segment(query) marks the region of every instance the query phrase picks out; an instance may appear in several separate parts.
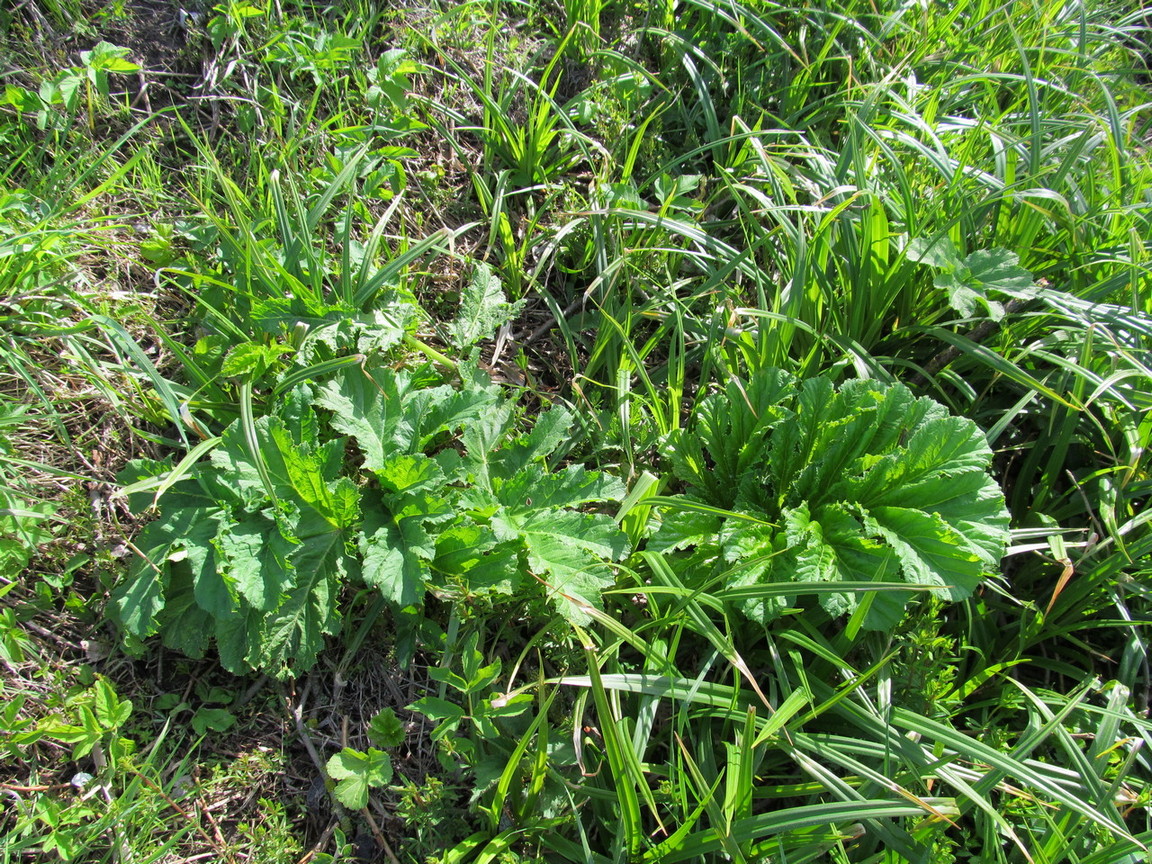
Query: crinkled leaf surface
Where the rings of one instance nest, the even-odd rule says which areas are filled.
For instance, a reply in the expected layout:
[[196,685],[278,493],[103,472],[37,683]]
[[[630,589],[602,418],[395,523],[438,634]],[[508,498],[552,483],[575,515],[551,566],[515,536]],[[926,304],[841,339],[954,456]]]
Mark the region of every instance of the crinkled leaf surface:
[[711,543],[719,533],[722,523],[722,516],[690,510],[675,510],[666,514],[657,533],[650,539],[647,547],[649,551],[660,552],[673,552],[692,546],[702,546]]
[[223,563],[239,594],[256,611],[269,611],[278,606],[282,597],[293,584],[293,574],[290,558],[296,544],[282,535],[276,523],[264,515],[257,513],[238,523],[230,523],[222,527],[216,536],[215,543]]
[[491,528],[471,521],[463,521],[447,528],[437,536],[436,555],[430,566],[433,576],[441,581],[451,579],[465,585],[470,592],[512,595],[523,582],[518,560],[516,544],[512,542],[502,543],[497,540]]
[[305,364],[315,362],[327,356],[355,353],[366,354],[381,353],[400,343],[412,321],[414,310],[411,303],[397,302],[396,292],[386,292],[376,300],[376,308],[363,313],[352,306],[340,305],[308,308],[299,301],[285,301],[279,298],[262,301],[255,310],[264,328],[273,334],[292,328],[302,321],[311,327],[299,348],[298,361]]
[[429,526],[446,521],[455,515],[450,500],[437,493],[418,491],[380,496],[378,505],[368,508],[361,527],[360,547],[364,558],[362,574],[366,583],[378,588],[386,599],[401,608],[415,604],[422,597],[427,563],[436,555],[436,543]]
[[628,548],[626,538],[612,519],[604,515],[564,511],[534,513],[523,519],[515,517],[499,520],[498,537],[502,531],[519,537],[524,544],[530,570],[546,582],[550,596],[561,613],[577,623],[588,620],[588,614],[581,609],[582,603],[600,608],[600,593],[612,584],[614,577],[611,567],[604,561],[618,560]]
[[198,658],[203,656],[209,645],[213,629],[212,617],[196,603],[194,574],[185,560],[168,564],[163,596],[163,602],[156,616],[156,630],[160,632],[163,644],[167,647],[181,652],[190,657]]
[[462,292],[458,317],[450,326],[452,341],[456,348],[463,350],[492,335],[495,330],[516,316],[523,305],[523,301],[509,303],[502,289],[502,285],[490,265],[483,262],[476,262],[471,280]]
[[373,743],[381,747],[393,747],[402,743],[405,739],[406,735],[404,723],[400,720],[392,708],[387,707],[382,709],[371,718],[368,728],[368,734]]
[[623,495],[624,487],[617,478],[597,472],[589,471],[578,465],[572,465],[561,471],[547,472],[540,466],[525,467],[505,481],[496,484],[495,498],[508,513],[529,513],[541,510],[576,507],[595,501],[613,500]]
[[[225,431],[210,461],[200,464],[161,499],[158,518],[147,526],[140,538],[147,556],[114,592],[113,605],[124,628],[141,637],[161,631],[165,645],[199,657],[214,638],[223,666],[237,674],[261,668],[284,674],[312,665],[326,635],[336,632],[339,622],[335,601],[341,585],[358,566],[347,554],[347,545],[360,521],[360,492],[350,479],[337,477],[342,441],[317,446],[318,426],[309,406],[310,394],[302,388],[284,399],[280,413],[255,421],[255,453],[238,421]],[[261,460],[277,500],[271,500],[256,461]]]
[[[734,576],[742,586],[762,581],[888,581],[901,576],[909,582],[940,587],[953,600],[969,596],[985,574],[997,568],[1008,538],[1008,517],[1002,493],[988,473],[992,454],[983,435],[971,420],[951,416],[933,400],[915,397],[906,387],[867,380],[848,381],[838,389],[823,378],[800,382],[773,369],[744,384],[735,382],[702,402],[701,420],[671,440],[674,470],[688,485],[690,497],[718,507],[733,507],[762,517],[769,527],[738,525],[731,518],[710,538],[708,520],[683,513],[669,515],[649,545],[653,550],[716,549],[717,560],[749,563]],[[893,627],[907,598],[872,597],[863,623],[869,628]],[[861,600],[857,594],[827,594],[820,601],[831,615],[850,613]],[[751,617],[767,621],[778,601],[744,603]],[[743,442],[731,440],[739,429],[749,437]],[[717,490],[715,476],[726,480]]]
[[[194,481],[185,481],[177,485],[164,499],[164,505],[156,519],[148,524],[135,541],[143,556],[134,563],[128,579],[118,585],[112,592],[112,606],[117,620],[127,631],[140,638],[155,634],[159,626],[158,617],[165,604],[164,598],[173,557],[184,560],[182,567],[187,570],[198,566],[201,571],[210,564],[210,548],[197,547],[196,543],[206,544],[221,523],[227,521],[229,510],[210,491]],[[132,465],[120,477],[121,483],[140,479],[140,466]],[[132,504],[140,509],[152,502],[149,496],[141,496]],[[153,464],[145,467],[153,471],[162,465]]]
[[245,661],[254,669],[268,669],[284,674],[293,669],[310,669],[324,643],[324,635],[337,633],[340,620],[335,601],[341,586],[347,579],[352,565],[346,554],[346,544],[350,537],[350,529],[357,517],[354,509],[341,514],[349,521],[342,525],[335,525],[320,513],[304,511],[296,525],[296,536],[300,542],[289,558],[295,577],[295,584],[283,603],[259,620],[259,629],[251,633]]
[[704,400],[697,411],[694,428],[677,430],[669,437],[668,452],[677,476],[691,484],[700,499],[721,508],[732,509],[737,502],[737,494],[742,480],[763,456],[764,444],[773,428],[790,413],[784,406],[784,399],[794,385],[793,377],[779,370],[769,370],[746,384],[732,380],[723,393]]
[[[164,495],[158,517],[140,537],[148,557],[114,594],[114,605],[126,629],[142,638],[160,631],[167,644],[198,657],[214,642],[224,667],[238,674],[257,668],[279,675],[299,674],[313,664],[326,638],[340,629],[339,598],[346,583],[360,581],[376,589],[397,611],[419,606],[429,585],[460,596],[510,595],[539,581],[565,614],[578,619],[613,579],[612,564],[626,552],[625,536],[607,515],[586,511],[590,505],[619,500],[625,491],[618,479],[580,467],[554,468],[572,431],[572,416],[562,408],[543,412],[527,435],[514,434],[514,410],[489,378],[463,363],[461,387],[437,385],[390,368],[346,368],[317,390],[302,384],[280,397],[274,413],[225,428],[213,453]],[[332,432],[350,435],[355,448]],[[152,474],[170,468],[155,464]]]
[[316,404],[332,412],[331,423],[334,428],[353,437],[363,453],[365,467],[373,472],[382,470],[389,455],[419,453],[440,433],[454,431],[485,413],[496,402],[491,387],[458,390],[446,385],[430,388],[420,388],[409,374],[384,367],[368,371],[357,368],[349,370],[322,388],[316,399]]
[[[606,561],[618,560],[627,549],[626,537],[610,517],[571,509],[595,502],[618,501],[625,491],[618,479],[574,465],[559,471],[548,470],[546,460],[569,437],[572,418],[568,410],[553,408],[540,416],[531,432],[495,450],[491,444],[506,433],[510,419],[503,411],[464,431],[462,439],[467,449],[465,462],[476,484],[461,493],[460,500],[476,520],[489,526],[496,541],[507,548],[522,550],[529,570],[545,583],[560,612],[574,621],[587,621],[587,613],[581,610],[581,604],[600,605],[600,593],[613,582],[613,571]],[[501,586],[505,569],[502,549],[494,561],[478,561],[477,575]],[[458,547],[452,551],[456,561],[470,552]]]

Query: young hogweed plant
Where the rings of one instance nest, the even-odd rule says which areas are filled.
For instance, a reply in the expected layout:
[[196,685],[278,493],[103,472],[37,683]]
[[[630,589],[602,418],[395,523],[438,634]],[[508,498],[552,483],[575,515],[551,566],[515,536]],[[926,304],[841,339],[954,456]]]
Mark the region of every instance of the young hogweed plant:
[[[751,619],[765,622],[783,613],[793,598],[756,595],[756,585],[774,582],[902,582],[941,588],[952,601],[969,596],[984,576],[997,568],[1008,538],[1008,515],[1000,489],[988,473],[993,453],[973,421],[951,415],[932,399],[915,397],[906,387],[864,379],[848,381],[837,389],[827,377],[799,381],[782,370],[768,369],[703,399],[693,423],[670,436],[669,454],[675,475],[688,486],[684,495],[662,500],[674,507],[649,542],[649,551],[669,553],[690,548],[691,554],[670,558],[684,574],[721,574],[731,588],[747,588],[740,606]],[[898,624],[908,595],[903,592],[869,592],[859,601],[856,594],[822,594],[821,604],[830,615],[853,614],[852,628],[885,629]]]
[[[623,489],[618,480],[576,465],[550,471],[545,463],[568,436],[573,417],[562,407],[544,412],[528,435],[515,434],[516,411],[484,373],[464,370],[464,387],[423,386],[418,375],[385,367],[356,366],[320,386],[300,384],[286,394],[266,417],[238,419],[223,432],[209,460],[197,463],[158,502],[159,515],[135,541],[141,555],[129,577],[114,591],[112,609],[127,632],[140,639],[159,633],[166,645],[198,657],[214,641],[224,667],[236,673],[258,668],[291,675],[312,666],[326,636],[340,629],[340,596],[344,585],[361,583],[375,589],[397,610],[420,605],[429,586],[457,596],[517,597],[532,593],[538,579],[562,615],[585,621],[585,604],[599,605],[599,592],[614,580],[610,562],[626,553],[626,538],[609,516],[578,509],[589,503],[620,499]],[[120,479],[132,483],[172,470],[169,463],[138,461]],[[133,495],[138,511],[150,505],[147,493]],[[346,465],[348,438],[356,444],[357,456]]]

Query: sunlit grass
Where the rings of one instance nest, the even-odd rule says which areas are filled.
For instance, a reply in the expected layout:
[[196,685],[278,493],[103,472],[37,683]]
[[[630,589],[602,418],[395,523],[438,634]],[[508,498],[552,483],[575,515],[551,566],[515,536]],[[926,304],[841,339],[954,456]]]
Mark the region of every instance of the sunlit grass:
[[[444,684],[477,654],[503,671],[468,701],[498,712],[461,732],[412,745],[434,770],[383,792],[362,823],[392,843],[402,861],[539,861],[1132,862],[1148,857],[1148,521],[1152,312],[1145,14],[1098,3],[794,4],[693,0],[642,7],[610,2],[428,4],[397,9],[366,0],[334,5],[225,3],[180,26],[190,66],[166,86],[177,108],[150,114],[131,76],[117,75],[81,109],[35,103],[98,38],[68,29],[83,9],[39,0],[0,17],[8,46],[0,139],[14,157],[0,169],[0,343],[6,412],[7,519],[42,503],[11,472],[28,464],[68,485],[95,477],[82,411],[100,412],[122,434],[114,461],[167,454],[178,467],[149,488],[169,489],[237,418],[251,429],[290,392],[375,363],[416,368],[419,381],[467,384],[471,363],[521,392],[525,428],[550,400],[570,404],[574,419],[558,452],[620,475],[632,492],[616,514],[636,553],[616,565],[617,587],[576,627],[523,597],[501,603],[461,585],[436,585],[422,605],[386,612],[352,588],[337,601],[362,628],[340,636],[337,694],[368,632],[435,671],[411,683],[448,700]],[[654,550],[648,536],[679,487],[668,452],[718,386],[739,390],[769,367],[804,377],[900,382],[976,422],[991,446],[1014,529],[1003,570],[958,604],[917,593],[899,627],[868,632],[855,616],[832,616],[787,579],[731,588],[735,565],[681,579],[686,544]],[[75,839],[164,835],[155,857],[202,841],[123,767],[118,798],[71,827]],[[520,304],[492,341],[454,340],[449,323],[476,272]],[[759,625],[738,611],[749,596],[798,596],[796,609]],[[43,604],[3,619],[5,645],[18,650],[23,626],[50,615]],[[337,814],[316,854],[341,853],[353,814]],[[55,465],[28,462],[21,440],[54,440]],[[119,576],[96,574],[88,601],[99,607]],[[320,746],[346,746],[366,732],[344,727]],[[0,543],[36,544],[49,535],[8,531]],[[62,55],[37,48],[50,34],[69,47]],[[34,571],[0,574],[11,585],[38,580]],[[283,849],[304,848],[275,818]],[[25,830],[17,853],[43,842]]]

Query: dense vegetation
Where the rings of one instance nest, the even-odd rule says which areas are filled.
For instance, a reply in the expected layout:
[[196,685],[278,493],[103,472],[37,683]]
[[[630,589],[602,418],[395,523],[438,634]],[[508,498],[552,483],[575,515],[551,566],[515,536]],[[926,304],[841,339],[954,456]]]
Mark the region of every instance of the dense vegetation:
[[275,1],[183,7],[167,0],[28,0],[0,9],[0,337],[0,837],[0,862],[352,861],[429,862],[1020,862],[1116,864],[1150,860],[1149,593],[1152,298],[1145,14],[1108,2],[723,2]]

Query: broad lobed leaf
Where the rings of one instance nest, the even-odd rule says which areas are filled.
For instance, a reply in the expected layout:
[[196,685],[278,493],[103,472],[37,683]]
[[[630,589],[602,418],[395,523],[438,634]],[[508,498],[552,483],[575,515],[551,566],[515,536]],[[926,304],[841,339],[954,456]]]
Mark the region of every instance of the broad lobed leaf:
[[[523,575],[537,575],[564,614],[580,618],[579,603],[599,605],[601,591],[614,581],[609,561],[619,560],[626,550],[626,538],[610,517],[577,509],[623,497],[624,486],[614,478],[576,466],[550,471],[546,462],[570,435],[572,417],[562,408],[544,412],[527,435],[512,433],[513,413],[487,376],[465,373],[464,390],[445,385],[425,387],[405,370],[346,368],[317,390],[303,383],[283,396],[275,411],[246,427],[241,419],[225,429],[209,461],[198,464],[162,498],[160,515],[140,536],[145,559],[115,591],[113,601],[122,625],[140,639],[161,631],[167,645],[198,657],[214,642],[224,667],[239,674],[255,668],[290,675],[312,666],[327,637],[340,629],[339,598],[346,585],[357,580],[377,590],[396,610],[419,606],[429,585],[477,595],[509,596],[536,583]],[[359,450],[348,463],[345,439],[331,436],[326,426],[350,436]],[[459,434],[464,453],[450,445]],[[140,465],[139,473],[167,465]]]
[[[695,547],[699,553],[712,548],[726,562],[748,562],[735,576],[741,586],[761,581],[891,581],[899,572],[910,583],[941,586],[953,601],[969,596],[986,573],[996,569],[1007,545],[1008,517],[1002,494],[988,473],[993,454],[973,422],[950,415],[931,399],[914,397],[905,387],[860,378],[835,387],[824,377],[801,382],[776,370],[767,370],[705,398],[698,421],[669,440],[673,469],[688,486],[687,499],[759,515],[770,527],[756,528],[729,518],[717,529],[716,518],[688,512],[671,513],[650,540],[650,550],[670,552]],[[873,598],[864,620],[866,628],[892,627],[906,598]],[[860,601],[856,594],[828,594],[820,602],[833,615],[850,613]],[[785,605],[776,599],[744,603],[745,612],[764,621]],[[739,430],[748,437],[733,441]]]

